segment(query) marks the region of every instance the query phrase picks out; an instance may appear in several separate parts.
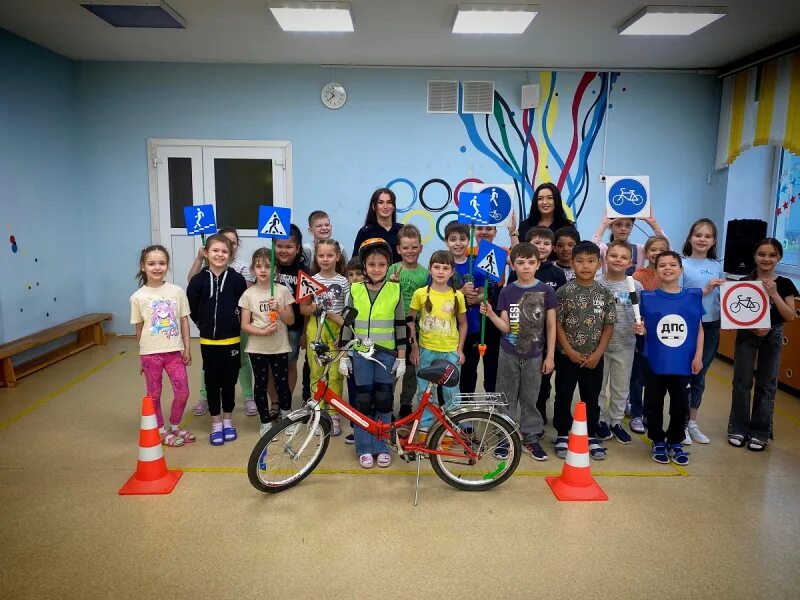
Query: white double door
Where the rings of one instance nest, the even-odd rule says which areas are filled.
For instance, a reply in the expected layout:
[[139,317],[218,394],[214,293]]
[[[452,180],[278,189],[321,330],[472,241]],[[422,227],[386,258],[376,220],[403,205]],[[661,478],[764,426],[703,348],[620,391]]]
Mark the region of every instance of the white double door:
[[[235,227],[241,239],[237,257],[249,263],[254,250],[265,245],[267,240],[257,237],[258,209],[259,205],[292,207],[291,163],[291,144],[285,141],[269,142],[248,142],[205,140],[148,140],[148,152],[150,181],[152,240],[167,247],[171,256],[170,280],[184,288],[188,284],[187,275],[195,258],[202,247],[201,237],[187,235],[183,207],[208,204],[213,205],[217,227]],[[198,335],[196,329],[192,325],[192,336]]]

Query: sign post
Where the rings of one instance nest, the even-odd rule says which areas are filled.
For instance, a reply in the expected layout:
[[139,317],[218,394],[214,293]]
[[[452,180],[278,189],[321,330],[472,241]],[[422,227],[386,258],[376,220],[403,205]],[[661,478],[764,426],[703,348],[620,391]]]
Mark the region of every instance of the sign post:
[[[287,208],[261,205],[259,207],[258,230],[258,237],[271,238],[272,242],[271,258],[270,263],[270,295],[274,298],[275,260],[275,239],[290,239],[289,235],[291,220],[291,209]],[[274,323],[277,319],[277,315],[276,311],[270,311],[270,318]]]

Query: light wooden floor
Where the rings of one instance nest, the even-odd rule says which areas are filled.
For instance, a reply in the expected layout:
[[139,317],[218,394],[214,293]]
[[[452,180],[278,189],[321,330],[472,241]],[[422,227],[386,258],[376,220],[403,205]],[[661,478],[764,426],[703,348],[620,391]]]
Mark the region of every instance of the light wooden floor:
[[[279,495],[264,495],[251,488],[245,473],[246,460],[257,436],[258,422],[236,409],[240,440],[216,449],[207,444],[208,417],[187,417],[187,424],[199,437],[194,445],[165,451],[169,466],[186,470],[172,495],[122,498],[116,492],[135,469],[142,384],[134,340],[113,338],[106,347],[93,348],[21,381],[18,389],[0,389],[0,598],[237,598],[427,598],[439,596],[479,598],[796,598],[800,581],[800,400],[779,392],[775,421],[776,443],[763,455],[729,447],[724,438],[729,404],[731,367],[718,361],[712,368],[699,421],[713,443],[691,446],[691,463],[685,470],[652,462],[646,443],[637,437],[628,447],[609,440],[609,460],[593,463],[594,475],[611,499],[605,503],[558,503],[542,478],[564,464],[553,456],[541,464],[524,455],[515,478],[487,493],[457,492],[428,472],[422,479],[420,506],[412,507],[414,480],[411,467],[397,461],[389,470],[359,470],[352,448],[336,437],[319,471],[295,488]],[[196,348],[191,383],[199,381],[199,352]]]

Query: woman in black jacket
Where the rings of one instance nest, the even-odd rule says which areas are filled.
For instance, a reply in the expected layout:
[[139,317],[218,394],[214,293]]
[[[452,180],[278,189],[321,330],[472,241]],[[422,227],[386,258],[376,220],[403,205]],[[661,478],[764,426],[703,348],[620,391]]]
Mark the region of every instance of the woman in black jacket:
[[372,194],[367,215],[364,226],[358,231],[351,256],[358,256],[358,250],[364,241],[371,238],[382,238],[388,243],[392,250],[393,256],[393,263],[400,262],[401,258],[397,250],[397,234],[402,225],[396,220],[396,194],[388,188],[379,188]]

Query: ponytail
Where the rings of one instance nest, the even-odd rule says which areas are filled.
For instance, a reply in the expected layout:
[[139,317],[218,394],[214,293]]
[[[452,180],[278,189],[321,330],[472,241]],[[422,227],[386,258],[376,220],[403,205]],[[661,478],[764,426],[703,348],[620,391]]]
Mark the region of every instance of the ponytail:
[[433,307],[432,303],[430,299],[430,285],[429,283],[426,289],[426,300],[424,306],[425,310],[429,313],[432,311]]
[[458,315],[460,312],[460,303],[458,299],[457,290],[454,282],[451,277],[450,285],[454,295],[454,318],[458,319]]

